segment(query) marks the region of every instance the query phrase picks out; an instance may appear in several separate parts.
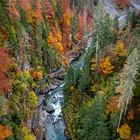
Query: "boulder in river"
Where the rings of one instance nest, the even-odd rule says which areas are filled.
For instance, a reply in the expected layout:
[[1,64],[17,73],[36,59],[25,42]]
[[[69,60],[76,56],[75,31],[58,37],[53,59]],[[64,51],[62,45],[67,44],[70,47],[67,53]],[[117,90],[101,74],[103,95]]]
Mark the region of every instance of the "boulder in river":
[[52,113],[56,110],[51,106],[47,107],[46,108],[46,112],[51,113]]

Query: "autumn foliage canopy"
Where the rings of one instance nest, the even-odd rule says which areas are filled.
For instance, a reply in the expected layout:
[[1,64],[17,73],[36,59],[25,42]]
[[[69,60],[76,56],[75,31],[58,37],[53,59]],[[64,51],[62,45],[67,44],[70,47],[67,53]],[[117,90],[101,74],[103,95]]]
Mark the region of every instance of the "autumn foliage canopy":
[[7,75],[6,76],[6,72],[8,72],[11,66],[12,62],[12,60],[10,59],[8,54],[3,50],[5,49],[0,48],[0,57],[1,55],[0,60],[0,92],[7,92],[9,90],[10,86],[10,81]]
[[4,140],[4,138],[6,138],[10,136],[11,135],[11,131],[9,127],[10,126],[6,126],[0,125],[0,140]]

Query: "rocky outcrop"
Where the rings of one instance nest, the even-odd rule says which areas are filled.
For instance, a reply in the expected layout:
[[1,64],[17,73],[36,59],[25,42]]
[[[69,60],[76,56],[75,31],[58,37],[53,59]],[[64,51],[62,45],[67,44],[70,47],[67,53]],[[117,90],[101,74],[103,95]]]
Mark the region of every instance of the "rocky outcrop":
[[125,22],[128,15],[128,12],[131,11],[139,11],[140,9],[140,1],[136,0],[130,0],[128,4],[123,8],[125,9],[119,9],[119,8],[115,2],[113,1],[115,0],[101,0],[101,1],[105,7],[105,8],[108,14],[109,13],[111,17],[111,18],[115,18],[117,15],[118,19],[119,17],[120,27],[124,25]]

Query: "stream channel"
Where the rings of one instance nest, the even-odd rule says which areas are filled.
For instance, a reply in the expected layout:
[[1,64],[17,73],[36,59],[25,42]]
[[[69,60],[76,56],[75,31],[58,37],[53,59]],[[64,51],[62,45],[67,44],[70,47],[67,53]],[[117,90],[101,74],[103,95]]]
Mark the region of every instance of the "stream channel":
[[[45,99],[46,103],[46,110],[47,112],[46,117],[44,123],[45,130],[46,136],[46,140],[67,140],[66,136],[65,135],[65,126],[66,128],[65,122],[63,116],[62,109],[64,100],[63,102],[64,93],[63,90],[64,85],[63,80],[60,85],[55,89],[51,91],[47,94]],[[87,46],[85,49],[85,53],[81,56],[80,56],[78,61],[76,61],[71,64],[74,70],[76,67],[76,69],[81,70],[82,68],[84,59],[86,55],[86,53],[91,44],[91,37],[88,41]]]
[[[62,81],[57,88],[51,91],[47,94],[45,98],[46,104],[46,109],[47,111],[44,123],[45,132],[46,136],[46,140],[67,140],[67,139],[65,135],[65,126],[66,128],[65,122],[64,120],[62,111],[63,103],[64,102],[63,99],[64,94],[63,89],[65,83]],[[124,22],[128,13],[128,11],[120,12],[120,10],[115,7],[111,2],[107,0],[103,0],[103,2],[105,6],[106,10],[112,17],[113,19],[115,16],[119,16],[119,20],[120,24]],[[91,40],[92,39],[88,40],[87,47],[85,47],[85,51],[83,55],[79,57],[78,61],[75,62],[71,64],[74,69],[77,68],[75,69],[81,70],[82,68],[84,59],[86,55],[86,52],[88,52],[88,48],[89,48],[91,44]],[[140,9],[140,3],[137,2],[137,0],[131,0],[131,4],[130,7],[135,9],[138,10]]]
[[66,140],[65,134],[64,133],[65,127],[65,123],[63,117],[62,111],[63,99],[63,88],[64,84],[61,84],[61,85],[57,87],[54,91],[50,91],[46,96],[46,104],[47,112],[49,112],[46,117],[45,124],[46,139],[49,140]]

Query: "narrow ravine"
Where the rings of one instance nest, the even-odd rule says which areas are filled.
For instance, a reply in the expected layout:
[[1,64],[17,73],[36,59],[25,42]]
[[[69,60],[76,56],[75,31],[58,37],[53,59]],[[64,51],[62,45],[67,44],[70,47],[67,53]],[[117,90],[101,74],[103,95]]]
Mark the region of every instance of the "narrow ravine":
[[[45,101],[46,110],[44,110],[48,113],[45,113],[44,124],[45,132],[46,136],[46,140],[65,140],[67,139],[65,135],[65,126],[66,128],[65,122],[63,116],[62,110],[64,99],[64,93],[63,88],[65,84],[64,81],[60,82],[59,86],[58,86],[53,90],[52,90],[46,94]],[[84,51],[83,55],[78,57],[78,62],[76,57],[76,61],[71,61],[73,62],[69,65],[72,65],[72,67],[81,70],[82,68],[84,59],[86,55],[87,51],[91,44],[92,39],[90,38],[88,38],[87,44],[85,48],[85,53]]]
[[[64,81],[60,81],[62,82],[53,90],[52,90],[46,94],[45,101],[45,106],[46,110],[44,110],[48,113],[45,113],[44,122],[43,121],[45,131],[46,139],[47,140],[65,140],[67,139],[65,135],[65,127],[66,127],[62,112],[63,102],[64,93],[63,91]],[[120,26],[123,26],[124,22],[125,23],[128,13],[128,9],[123,10],[125,11],[120,11],[112,2],[107,0],[104,0],[102,1],[104,5],[106,10],[110,15],[113,18],[117,16],[119,17]],[[75,61],[71,64],[73,68],[78,68],[80,71],[82,68],[84,59],[87,51],[91,44],[92,40],[93,39],[89,38],[83,54],[83,55],[79,57],[78,61]],[[140,9],[140,7],[138,3],[133,0],[131,2],[130,8],[134,10]]]
[[140,75],[139,77],[140,68],[140,0],[0,0],[0,84],[0,140],[95,140],[93,139],[102,140],[133,139],[137,140],[140,139],[140,127],[138,123],[140,119],[140,93]]

